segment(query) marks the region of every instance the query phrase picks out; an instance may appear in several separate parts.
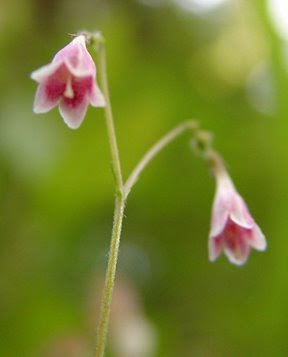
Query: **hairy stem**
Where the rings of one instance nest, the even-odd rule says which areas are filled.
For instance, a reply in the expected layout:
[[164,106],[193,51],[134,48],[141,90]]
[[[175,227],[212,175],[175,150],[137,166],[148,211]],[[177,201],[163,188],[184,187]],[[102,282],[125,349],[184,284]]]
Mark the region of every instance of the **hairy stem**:
[[112,162],[113,173],[115,178],[116,184],[116,190],[117,194],[122,194],[123,184],[122,174],[120,162],[119,153],[116,137],[114,124],[112,110],[110,100],[108,82],[107,78],[106,61],[106,53],[104,44],[100,44],[99,51],[100,78],[102,90],[106,101],[105,110],[105,115],[110,147]]
[[123,218],[124,212],[125,200],[123,197],[123,181],[118,148],[115,131],[112,111],[109,94],[106,65],[106,56],[104,44],[100,42],[99,51],[100,79],[103,92],[106,101],[105,112],[106,123],[109,141],[112,163],[113,172],[115,180],[115,189],[116,195],[114,213],[114,217],[108,263],[106,273],[102,302],[101,306],[96,345],[96,357],[100,357],[104,356],[109,320],[110,310],[115,278],[118,256],[121,232]]
[[115,204],[113,225],[109,256],[108,264],[106,274],[104,290],[101,308],[100,319],[99,323],[97,340],[96,349],[96,357],[102,357],[104,354],[109,320],[109,316],[112,298],[118,256],[121,231],[124,212],[125,203],[123,199],[116,198]]
[[95,51],[99,53],[99,57],[100,77],[101,85],[106,102],[105,111],[106,123],[109,141],[112,163],[113,172],[115,180],[115,190],[116,196],[115,201],[114,216],[111,240],[102,301],[101,305],[96,345],[96,357],[103,357],[105,350],[111,305],[115,279],[119,249],[120,239],[126,199],[141,173],[153,158],[170,143],[183,133],[187,131],[191,132],[192,136],[201,150],[206,152],[208,140],[203,133],[197,129],[197,123],[192,120],[185,121],[170,131],[151,147],[136,166],[128,178],[124,185],[123,181],[118,148],[117,144],[108,86],[106,66],[106,58],[104,40],[99,33],[92,34],[84,33],[94,46]]

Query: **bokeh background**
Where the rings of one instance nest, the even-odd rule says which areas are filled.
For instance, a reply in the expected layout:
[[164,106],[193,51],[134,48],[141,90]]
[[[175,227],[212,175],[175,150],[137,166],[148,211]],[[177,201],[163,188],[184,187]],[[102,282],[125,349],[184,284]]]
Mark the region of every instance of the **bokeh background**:
[[288,298],[288,151],[287,147],[288,127],[288,9],[286,0],[81,0],[14,0],[0,2],[0,311],[0,355],[4,357],[74,357],[93,356],[97,317],[110,237],[113,207],[113,185],[103,111],[91,107],[80,129],[72,132],[65,126],[57,110],[37,116],[31,112],[36,85],[29,77],[33,70],[49,62],[56,52],[70,41],[68,34],[84,29],[102,31],[107,41],[108,75],[123,170],[125,178],[147,148],[168,130],[186,118],[196,118],[202,127],[213,132],[215,147],[222,153],[239,192],[244,196],[255,218],[267,236],[268,248],[265,253],[252,252],[247,264],[240,268],[230,265],[224,257],[212,264],[208,262],[207,240],[214,183],[203,162],[192,153],[188,136],[180,138],[159,155],[145,171],[129,197],[123,231],[107,356],[125,357],[288,356]]

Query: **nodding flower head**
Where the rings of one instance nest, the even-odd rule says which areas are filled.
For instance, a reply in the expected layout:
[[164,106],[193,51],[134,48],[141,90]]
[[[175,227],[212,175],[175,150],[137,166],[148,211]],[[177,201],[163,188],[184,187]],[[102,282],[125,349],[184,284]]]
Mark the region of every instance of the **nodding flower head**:
[[216,177],[217,187],[212,210],[212,217],[211,228],[209,238],[209,260],[214,262],[223,250],[230,262],[237,265],[243,265],[247,260],[251,247],[257,250],[262,251],[266,249],[266,241],[264,236],[260,229],[251,216],[245,202],[236,190],[230,178],[224,169],[219,171],[215,175]]
[[75,129],[80,126],[84,118],[89,103],[95,107],[101,107],[105,106],[105,100],[99,88],[96,83],[96,66],[86,48],[85,38],[82,34],[75,38],[55,55],[51,63],[42,67],[31,74],[31,78],[39,83],[35,98],[33,111],[36,113],[45,113],[59,104],[59,111],[65,122],[70,128]]

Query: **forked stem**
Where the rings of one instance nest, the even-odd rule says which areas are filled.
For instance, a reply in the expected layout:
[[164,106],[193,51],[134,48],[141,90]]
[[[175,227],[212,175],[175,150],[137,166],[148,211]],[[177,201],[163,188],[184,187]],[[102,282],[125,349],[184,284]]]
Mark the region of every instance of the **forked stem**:
[[112,111],[110,100],[106,67],[106,54],[102,37],[100,43],[95,43],[95,48],[99,53],[100,81],[106,103],[105,110],[105,115],[112,162],[112,167],[115,180],[115,191],[116,195],[114,212],[114,216],[111,240],[109,254],[107,269],[105,278],[105,282],[101,307],[96,346],[96,357],[101,357],[104,355],[106,343],[109,320],[110,311],[113,291],[117,264],[122,224],[124,212],[125,200],[123,194],[123,182],[119,154],[116,137]]
[[[112,233],[107,267],[102,301],[101,305],[96,345],[96,357],[103,357],[105,350],[111,305],[118,257],[121,232],[124,213],[125,203],[132,188],[135,184],[139,176],[152,159],[170,143],[186,131],[190,132],[199,146],[203,145],[201,134],[204,134],[197,127],[197,123],[192,120],[185,121],[170,131],[151,147],[139,162],[131,173],[124,185],[122,175],[119,155],[109,94],[106,66],[106,57],[103,37],[98,33],[95,34],[84,34],[94,47],[95,51],[99,53],[99,64],[101,85],[106,102],[105,111],[106,123],[109,141],[112,163],[113,172],[115,180],[115,191],[116,195]],[[205,139],[203,144],[207,144]]]

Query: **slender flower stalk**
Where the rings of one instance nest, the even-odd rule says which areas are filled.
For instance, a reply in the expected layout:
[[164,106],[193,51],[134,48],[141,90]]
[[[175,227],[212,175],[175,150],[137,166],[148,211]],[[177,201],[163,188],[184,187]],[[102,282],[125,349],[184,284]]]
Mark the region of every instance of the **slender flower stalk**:
[[119,248],[124,211],[125,201],[123,194],[123,181],[118,148],[116,137],[113,117],[109,93],[106,64],[106,56],[103,38],[101,37],[100,42],[96,43],[99,54],[100,80],[106,103],[105,112],[106,123],[110,147],[112,162],[112,167],[115,180],[115,191],[116,195],[114,213],[114,217],[108,263],[106,273],[105,282],[101,307],[96,347],[96,357],[102,357],[104,354],[106,343],[110,311],[117,264],[119,252]]
[[128,196],[130,191],[136,182],[140,174],[154,157],[170,143],[183,133],[189,131],[195,134],[197,130],[197,125],[195,121],[191,120],[184,122],[173,129],[165,135],[147,152],[136,166],[124,184],[123,181],[119,155],[109,94],[106,65],[106,56],[105,52],[104,41],[102,37],[97,34],[94,38],[94,48],[99,54],[99,65],[100,81],[106,104],[105,108],[105,112],[112,162],[113,171],[115,178],[115,186],[116,195],[113,226],[108,263],[107,268],[102,302],[100,311],[100,315],[96,345],[96,357],[102,357],[104,354],[108,328],[110,308],[111,304],[115,278],[119,249],[120,238],[125,205]]
[[107,336],[109,317],[111,306],[112,297],[114,286],[116,270],[118,258],[120,240],[124,211],[125,202],[123,198],[116,198],[115,202],[113,226],[110,247],[109,256],[105,280],[105,284],[104,288],[98,328],[97,340],[96,345],[96,357],[102,357],[104,354]]
[[196,132],[197,128],[197,123],[193,120],[187,120],[171,130],[158,141],[149,149],[136,166],[131,173],[126,181],[124,185],[124,197],[127,198],[132,188],[138,179],[138,178],[141,173],[154,157],[161,151],[170,143],[176,139],[179,136],[183,134],[188,131],[191,131],[191,133]]
[[[96,347],[96,357],[102,357],[104,353],[108,328],[110,308],[111,304],[115,278],[118,256],[121,231],[125,205],[127,198],[132,188],[136,182],[140,174],[155,156],[178,137],[188,131],[195,135],[195,140],[197,140],[197,126],[196,122],[192,120],[188,120],[175,127],[154,144],[150,150],[149,149],[133,170],[123,186],[123,190],[120,191],[120,197],[116,196],[114,214],[114,218],[111,241],[107,268],[104,289],[99,322]],[[109,100],[105,97],[107,104]],[[117,186],[117,180],[115,180],[116,184]],[[104,88],[103,90],[105,96]]]
[[115,129],[112,110],[110,99],[108,83],[107,77],[106,60],[106,52],[104,42],[103,38],[99,44],[98,43],[99,53],[100,81],[106,102],[105,111],[106,122],[108,134],[111,153],[113,173],[115,177],[116,189],[116,193],[122,197],[123,189],[123,181],[121,167],[120,163],[119,152],[116,138]]
[[105,111],[106,123],[109,140],[113,172],[115,179],[115,190],[116,194],[113,225],[109,256],[107,268],[99,321],[96,345],[96,357],[102,357],[104,354],[106,343],[110,311],[116,271],[122,225],[124,214],[125,203],[131,189],[136,182],[140,174],[151,160],[165,147],[184,132],[196,130],[197,126],[195,122],[191,120],[183,123],[173,129],[160,139],[143,157],[128,178],[125,184],[123,184],[122,174],[113,118],[112,110],[110,101],[106,65],[106,57],[104,40],[100,34],[97,33],[93,35],[88,35],[88,40],[90,40],[95,50],[99,55],[99,63],[100,83],[105,99]]

